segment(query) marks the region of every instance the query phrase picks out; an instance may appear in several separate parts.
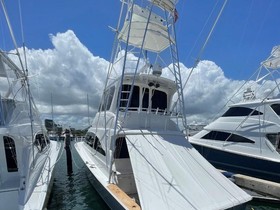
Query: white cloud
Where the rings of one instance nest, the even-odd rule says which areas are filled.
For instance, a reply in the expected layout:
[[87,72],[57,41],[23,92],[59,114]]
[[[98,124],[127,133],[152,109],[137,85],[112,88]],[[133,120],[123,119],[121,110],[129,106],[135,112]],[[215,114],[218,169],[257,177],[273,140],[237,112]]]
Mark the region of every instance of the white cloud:
[[[226,102],[227,98],[231,96],[234,90],[242,84],[242,81],[233,81],[225,77],[224,73],[221,68],[211,61],[204,60],[199,63],[195,68],[192,73],[186,86],[184,91],[185,102],[189,122],[194,121],[205,120],[213,117],[223,106]],[[182,66],[182,77],[184,82],[191,70],[186,68],[187,67]]]
[[79,40],[76,36],[73,31],[69,30],[64,33],[59,33],[56,35],[49,35],[55,48],[44,50],[36,50],[32,49],[27,51],[28,63],[30,74],[35,76],[30,79],[33,90],[33,94],[36,100],[39,109],[43,117],[51,118],[51,95],[52,93],[54,116],[54,121],[60,124],[64,124],[81,127],[86,126],[88,121],[87,110],[87,96],[88,94],[89,101],[90,113],[93,114],[97,109],[102,91],[104,87],[104,83],[106,75],[108,62],[103,59],[93,55]]
[[[194,70],[184,90],[185,103],[187,118],[188,122],[208,123],[215,118],[221,115],[226,109],[228,104],[240,102],[243,100],[243,93],[248,87],[252,87],[253,90],[258,98],[266,98],[270,92],[270,97],[275,97],[275,92],[280,92],[275,88],[275,82],[271,80],[264,80],[261,84],[257,84],[254,80],[247,81],[241,80],[231,80],[225,77],[223,70],[212,61],[205,60],[200,62]],[[182,80],[185,81],[191,70],[187,68],[181,63]]]
[[[27,54],[29,70],[31,77],[31,87],[40,112],[43,118],[51,118],[51,93],[53,97],[54,122],[61,124],[79,128],[88,127],[88,114],[87,93],[89,99],[90,117],[93,117],[98,107],[105,80],[107,71],[108,61],[92,54],[79,40],[76,36],[73,31],[69,30],[64,33],[60,33],[50,36],[54,48],[45,50],[39,49],[28,49]],[[217,114],[231,96],[245,81],[236,81],[226,78],[222,69],[212,61],[203,60],[194,69],[184,91],[186,110],[188,122],[206,122]],[[191,69],[181,64],[181,73],[183,82],[186,81]],[[270,81],[265,84],[264,90],[271,86],[272,82]],[[164,71],[163,76],[169,77],[170,72]],[[238,95],[236,101],[242,100],[242,95]]]

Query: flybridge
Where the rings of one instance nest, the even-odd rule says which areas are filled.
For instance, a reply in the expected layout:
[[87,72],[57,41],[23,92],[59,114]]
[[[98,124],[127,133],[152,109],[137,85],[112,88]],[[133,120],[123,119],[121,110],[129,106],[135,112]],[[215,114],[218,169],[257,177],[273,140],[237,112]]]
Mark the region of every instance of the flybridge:
[[269,58],[263,62],[262,61],[262,65],[266,67],[266,68],[273,69],[279,69],[280,67],[280,45],[273,47],[272,52],[271,50],[271,54]]
[[[169,37],[167,23],[163,18],[155,14],[150,12],[148,9],[144,9],[137,5],[134,5],[131,9],[133,12],[131,17],[131,21],[127,20],[124,25],[119,35],[119,39],[120,39],[124,42],[128,41],[129,44],[139,48],[150,51],[158,53],[163,51],[170,45],[170,41],[174,43],[174,39],[171,37]],[[142,42],[144,37],[144,43]]]
[[[131,72],[136,69],[140,73],[144,66],[157,65],[164,67],[169,65],[173,62],[178,62],[178,58],[176,44],[174,26],[175,20],[178,16],[175,7],[177,1],[169,0],[141,1],[137,4],[138,1],[127,0],[122,2],[122,7],[116,31],[117,34],[114,47],[113,52],[109,74],[113,76],[112,74],[115,73],[115,78],[120,75],[119,71]],[[169,47],[171,49],[172,57],[170,57],[170,51],[166,51]],[[177,65],[176,68],[180,68]]]

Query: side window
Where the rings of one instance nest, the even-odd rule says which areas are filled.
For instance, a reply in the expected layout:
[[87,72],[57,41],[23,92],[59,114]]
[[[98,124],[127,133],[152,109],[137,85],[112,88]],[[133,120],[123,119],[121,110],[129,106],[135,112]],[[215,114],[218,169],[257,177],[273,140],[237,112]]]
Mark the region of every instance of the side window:
[[201,138],[206,139],[221,141],[233,142],[250,143],[255,143],[255,142],[247,138],[234,134],[233,134],[226,132],[214,131],[212,131],[206,134],[206,135]]
[[39,151],[43,151],[45,147],[46,147],[49,142],[49,138],[48,140],[44,135],[45,134],[40,133],[38,135],[37,133],[35,137],[35,141],[34,143],[36,147],[37,147]]
[[13,139],[9,137],[5,136],[3,137],[4,141],[4,144],[6,159],[7,168],[8,172],[14,172],[18,171],[17,158],[16,150],[15,145],[15,143]]
[[106,90],[104,94],[104,103],[100,104],[99,111],[102,111],[109,110],[111,105],[115,90],[115,88],[113,85],[111,88]]
[[96,135],[93,134],[87,134],[85,138],[86,143],[90,146],[93,147],[94,140],[94,136]]
[[142,100],[142,110],[145,111],[148,109],[149,105],[149,88],[143,88],[142,92],[143,91],[142,95],[143,93]]
[[271,107],[274,111],[276,114],[280,116],[280,104],[272,104]]
[[258,115],[263,115],[263,113],[256,110],[250,109],[252,108],[242,107],[231,107],[230,109],[225,112],[222,116],[223,117],[240,116],[249,116],[251,113],[251,116]]
[[95,134],[90,132],[90,133],[87,134],[85,138],[85,142],[91,147],[93,147],[94,151],[95,150],[104,156],[106,156],[106,154],[98,138]]
[[111,105],[115,90],[115,86],[113,86],[108,90],[106,91],[105,96],[105,100],[106,106],[105,104],[106,110],[109,110]]
[[272,134],[266,134],[267,139],[271,142],[278,152],[279,150],[280,152],[280,133],[276,133]]
[[126,142],[125,137],[119,137],[116,141],[116,147],[114,157],[118,159],[127,158],[129,158],[129,155]]
[[[131,90],[131,85],[123,85],[122,87],[120,103],[120,107],[122,108],[126,108],[129,98],[130,88]],[[139,88],[138,86],[134,86],[132,92],[131,100],[130,103],[128,107],[131,108],[138,108],[139,106]]]
[[102,146],[97,136],[95,136],[94,140],[93,144],[94,142],[93,148],[98,152],[104,156],[106,156],[106,154],[102,147]]
[[154,110],[159,109],[162,113],[167,107],[167,95],[166,93],[161,91],[155,90],[152,97],[152,109]]

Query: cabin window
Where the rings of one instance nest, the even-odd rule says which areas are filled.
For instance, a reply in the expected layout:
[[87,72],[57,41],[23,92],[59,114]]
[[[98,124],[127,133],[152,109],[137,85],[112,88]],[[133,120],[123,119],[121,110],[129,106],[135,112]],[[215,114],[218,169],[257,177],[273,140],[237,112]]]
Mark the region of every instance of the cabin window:
[[93,147],[94,139],[95,135],[91,133],[89,134],[87,134],[85,138],[85,142],[91,147]]
[[104,103],[100,105],[99,110],[102,111],[108,110],[110,109],[114,94],[115,90],[115,86],[110,87],[108,90],[105,91],[104,99]]
[[3,137],[4,141],[4,144],[6,159],[7,168],[8,172],[14,172],[18,171],[17,158],[16,150],[15,145],[15,143],[13,139],[9,137],[5,136]]
[[[158,110],[163,112],[167,107],[167,95],[165,92],[154,89],[147,88],[143,88],[141,92],[141,98],[139,93],[140,89],[139,86],[134,86],[132,93],[130,104],[128,108],[130,109],[128,110],[138,110],[139,106],[140,106],[139,102],[141,99],[142,105],[142,110],[144,111],[148,110],[150,106],[153,112],[154,111]],[[123,85],[122,88],[120,103],[120,107],[122,108],[126,108],[128,100],[129,100],[129,95],[131,87],[131,85]],[[151,105],[150,102],[150,92],[151,94]]]
[[94,145],[94,149],[98,152],[104,156],[106,155],[105,151],[104,151],[100,142],[98,138],[98,137],[95,136]]
[[[129,94],[131,89],[131,85],[123,85],[122,87],[120,103],[120,107],[122,108],[126,108],[128,100],[129,100]],[[131,100],[130,103],[128,107],[131,108],[138,108],[139,106],[139,88],[138,86],[134,86],[132,92]]]
[[227,132],[215,131],[211,131],[207,134],[201,138],[203,139],[207,139],[221,141],[233,142],[248,143],[255,143],[255,142],[249,139],[242,136],[240,136],[236,134],[232,134]]
[[274,147],[279,151],[280,149],[280,133],[276,133],[272,134],[266,134],[267,139],[271,142]]
[[158,109],[160,110],[158,111],[164,111],[167,107],[167,94],[164,92],[158,90],[154,90],[152,97],[152,108],[153,110]]
[[114,94],[115,90],[115,86],[113,86],[108,90],[110,91],[106,92],[106,101],[105,99],[106,106],[106,110],[109,110],[111,106],[112,101]]
[[222,116],[223,117],[240,116],[247,116],[252,115],[250,116],[257,115],[263,115],[263,113],[256,110],[250,109],[252,108],[242,107],[231,107],[230,109],[225,112]]
[[126,142],[125,137],[121,137],[116,140],[116,147],[115,151],[114,156],[116,159],[129,158],[129,155]]
[[274,111],[276,114],[280,116],[280,104],[272,104],[271,107]]
[[91,133],[87,135],[86,138],[86,143],[90,146],[94,148],[94,150],[95,150],[104,156],[106,155],[106,154],[98,138],[95,134]]
[[147,110],[149,106],[149,88],[143,88],[143,92],[142,105],[142,110]]
[[36,147],[37,147],[39,151],[43,151],[44,149],[47,145],[48,143],[49,145],[49,140],[45,135],[40,133],[41,134],[36,134],[35,138],[35,142],[34,143]]

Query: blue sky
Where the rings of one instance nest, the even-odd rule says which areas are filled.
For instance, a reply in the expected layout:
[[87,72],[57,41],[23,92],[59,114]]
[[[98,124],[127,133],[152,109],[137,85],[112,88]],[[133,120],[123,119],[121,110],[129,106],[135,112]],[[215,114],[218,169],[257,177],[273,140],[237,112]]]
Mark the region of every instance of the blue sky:
[[[229,0],[209,41],[201,58],[213,61],[224,70],[226,76],[233,79],[247,79],[258,66],[261,61],[267,57],[273,46],[278,45],[280,41],[280,17],[279,13],[280,1],[276,0]],[[73,30],[81,42],[95,55],[108,60],[111,52],[111,46],[113,42],[113,34],[108,26],[116,26],[120,5],[120,0],[96,0],[92,1],[88,0],[81,1],[75,0],[51,0],[45,1],[30,0],[21,2],[25,40],[28,48],[41,49],[45,49],[52,48],[52,44],[49,38],[49,34],[55,34],[59,32],[64,32],[69,29]],[[179,19],[177,23],[177,38],[180,56],[180,61],[188,67],[192,66],[221,8],[224,1],[208,0],[180,0],[177,5],[177,9],[179,13]],[[7,8],[12,12],[10,15],[16,26],[18,21],[18,10],[12,8],[18,8],[17,1],[7,1]],[[212,10],[214,11],[203,31],[202,29]],[[15,30],[20,28],[15,26]]]
[[[51,107],[50,98],[52,93],[54,114],[56,123],[71,125],[73,127],[86,127],[88,123],[88,113],[87,94],[89,98],[90,117],[93,117],[98,107],[100,96],[104,83],[114,35],[109,26],[116,27],[120,6],[120,0],[81,0],[50,0],[46,1],[38,0],[22,0],[21,4],[25,42],[27,47],[27,56],[29,71],[31,75],[31,85],[39,110],[44,118],[51,118]],[[280,44],[280,17],[279,12],[280,0],[228,0],[227,4],[201,57],[202,62],[197,66],[184,92],[186,101],[187,118],[189,122],[209,122],[220,110],[229,98],[255,71],[259,66],[261,61],[265,60],[270,54],[272,47]],[[180,61],[182,62],[182,77],[185,81],[224,2],[213,0],[180,0],[177,6],[179,17],[176,27]],[[21,46],[21,37],[19,19],[18,0],[8,0],[6,4],[17,41]],[[7,35],[7,28],[0,11],[0,48],[7,50],[14,49]],[[271,82],[264,88],[271,88]]]

